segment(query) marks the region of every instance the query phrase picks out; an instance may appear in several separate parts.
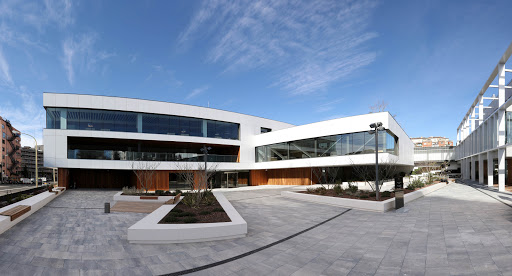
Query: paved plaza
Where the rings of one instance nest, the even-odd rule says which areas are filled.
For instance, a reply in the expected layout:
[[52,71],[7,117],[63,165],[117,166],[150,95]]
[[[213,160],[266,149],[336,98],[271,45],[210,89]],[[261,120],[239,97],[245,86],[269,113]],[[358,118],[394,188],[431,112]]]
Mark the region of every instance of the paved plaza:
[[[149,245],[129,244],[126,239],[127,228],[146,215],[134,213],[103,213],[104,202],[111,202],[116,191],[101,191],[69,190],[40,210],[0,236],[0,270],[2,275],[156,275],[178,272],[211,264],[216,264],[208,269],[202,269],[189,275],[512,275],[512,207],[512,194],[476,188],[460,184],[451,184],[446,187],[408,204],[404,211],[383,213],[352,210],[280,197],[280,191],[294,188],[276,189],[233,189],[224,193],[248,224],[248,237],[223,241],[170,245]],[[288,238],[308,228],[310,230]],[[248,252],[244,257],[236,257]]]

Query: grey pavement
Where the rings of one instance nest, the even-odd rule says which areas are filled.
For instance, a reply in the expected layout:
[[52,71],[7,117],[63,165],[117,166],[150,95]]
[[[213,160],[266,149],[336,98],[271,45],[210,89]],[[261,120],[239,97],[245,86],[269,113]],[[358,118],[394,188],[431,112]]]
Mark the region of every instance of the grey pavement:
[[[378,213],[352,210],[307,232],[242,258],[194,273],[198,275],[512,275],[512,208],[469,186],[458,184],[451,184],[444,188],[406,205],[406,209],[399,212]],[[103,203],[111,200],[115,191],[68,191],[40,210],[0,236],[0,270],[2,275],[143,275],[171,273],[210,264],[245,253],[280,240],[322,222],[346,210],[342,208],[280,197],[281,189],[263,189],[226,191],[225,195],[248,223],[248,237],[232,240],[172,245],[147,245],[129,244],[126,240],[126,229],[146,214],[122,213],[103,214]],[[493,191],[484,191],[492,195]]]

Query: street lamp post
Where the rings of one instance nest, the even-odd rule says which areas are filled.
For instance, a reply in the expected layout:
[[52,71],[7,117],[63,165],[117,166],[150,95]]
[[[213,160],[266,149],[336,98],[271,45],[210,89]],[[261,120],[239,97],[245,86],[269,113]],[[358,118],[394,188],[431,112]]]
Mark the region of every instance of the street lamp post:
[[38,147],[36,138],[31,135],[17,131],[13,131],[13,133],[18,134],[23,134],[29,136],[34,139],[35,143],[35,175],[36,189],[38,186],[38,151],[37,147]]
[[376,176],[375,180],[376,192],[376,199],[378,200],[380,199],[379,180],[379,176],[378,155],[378,132],[386,129],[383,127],[381,122],[378,122],[370,124],[370,128],[373,128],[367,133],[371,134],[375,134],[375,153],[376,159],[375,164]]

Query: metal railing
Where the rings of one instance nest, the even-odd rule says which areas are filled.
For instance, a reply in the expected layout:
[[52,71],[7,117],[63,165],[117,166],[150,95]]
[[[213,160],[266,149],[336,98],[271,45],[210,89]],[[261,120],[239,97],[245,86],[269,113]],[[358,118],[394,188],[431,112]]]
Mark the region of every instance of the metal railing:
[[[124,151],[102,150],[80,150],[77,149],[73,150],[68,150],[68,159],[83,159],[106,160],[144,161],[170,161],[193,162],[200,162],[204,161],[204,155],[195,153],[171,153],[149,152],[136,152]],[[237,162],[237,155],[222,155],[208,154],[207,158],[209,162]]]

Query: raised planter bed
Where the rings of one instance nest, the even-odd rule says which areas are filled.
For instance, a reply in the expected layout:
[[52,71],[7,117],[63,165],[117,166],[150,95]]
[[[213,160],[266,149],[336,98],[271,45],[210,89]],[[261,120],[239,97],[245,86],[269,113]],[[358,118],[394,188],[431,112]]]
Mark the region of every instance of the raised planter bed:
[[[309,194],[285,191],[280,194],[285,197],[314,202],[318,203],[334,205],[342,207],[366,210],[372,211],[385,212],[395,208],[395,199],[391,198],[383,201],[375,201],[360,199],[353,199]],[[439,183],[405,194],[404,197],[404,202],[407,203],[446,186],[446,183]]]
[[158,223],[178,204],[170,205],[164,205],[133,225],[128,230],[128,241],[131,243],[150,243],[154,244],[169,243],[182,243],[210,241],[245,237],[247,233],[247,224],[244,220],[220,191],[212,191],[217,200],[231,220],[231,222],[203,223],[179,224],[164,224]]
[[0,209],[0,214],[7,211],[17,206],[29,206],[30,210],[17,217],[13,221],[10,216],[6,216],[0,215],[0,234],[6,231],[12,227],[44,206],[58,196],[62,194],[64,190],[61,190],[61,192],[57,194],[53,192],[46,191],[38,194],[29,198],[17,202],[4,207]]
[[165,202],[169,200],[174,198],[174,196],[149,196],[129,195],[122,195],[123,192],[119,192],[114,195],[113,200],[116,201],[127,201],[148,202]]

